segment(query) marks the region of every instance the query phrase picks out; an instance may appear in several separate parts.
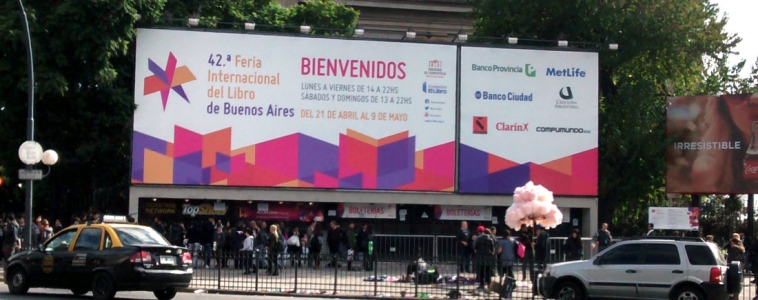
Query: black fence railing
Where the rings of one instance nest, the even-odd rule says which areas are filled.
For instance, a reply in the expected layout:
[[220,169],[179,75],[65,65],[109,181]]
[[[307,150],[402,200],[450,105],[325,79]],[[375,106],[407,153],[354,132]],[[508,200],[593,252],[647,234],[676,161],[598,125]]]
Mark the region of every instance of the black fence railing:
[[[469,296],[485,299],[498,299],[500,294],[490,291],[492,282],[502,283],[507,277],[494,266],[486,276],[491,283],[485,285],[485,289],[477,289],[480,285],[477,278],[475,262],[470,261],[468,267],[459,268],[458,258],[454,256],[427,258],[421,262],[418,257],[379,255],[364,258],[361,254],[351,257],[323,254],[316,256],[280,254],[276,260],[269,260],[266,255],[258,252],[223,252],[215,251],[206,257],[206,253],[199,253],[193,279],[190,288],[210,290],[226,290],[267,294],[273,293],[299,294],[332,296],[336,295],[354,298],[380,297],[451,298],[457,299]],[[521,278],[521,273],[516,274],[517,280],[511,279],[515,284],[511,296],[515,298],[525,298],[533,296],[529,279],[530,275],[527,271],[526,278]],[[522,265],[514,262],[515,273]],[[274,262],[278,265],[276,270],[273,266]]]
[[[467,267],[461,264],[457,256],[431,257],[420,263],[417,256],[379,255],[364,257],[360,254],[353,257],[339,256],[333,257],[327,253],[316,256],[287,254],[280,255],[274,260],[269,260],[267,255],[256,252],[230,252],[214,251],[209,253],[199,251],[194,270],[194,276],[190,288],[199,290],[247,292],[258,294],[320,295],[327,297],[339,296],[353,298],[372,298],[376,297],[395,298],[403,297],[457,299],[471,298],[486,299],[513,298],[517,299],[534,298],[532,278],[537,278],[539,272],[528,272],[529,264],[521,260],[512,262],[512,278],[509,282],[499,266],[494,265],[488,276],[492,283],[482,290],[477,279],[476,264],[472,258]],[[750,282],[754,279],[753,273],[745,273],[742,289],[738,299],[749,300],[756,296],[756,285]],[[501,286],[512,281],[513,289],[506,295],[501,295]]]

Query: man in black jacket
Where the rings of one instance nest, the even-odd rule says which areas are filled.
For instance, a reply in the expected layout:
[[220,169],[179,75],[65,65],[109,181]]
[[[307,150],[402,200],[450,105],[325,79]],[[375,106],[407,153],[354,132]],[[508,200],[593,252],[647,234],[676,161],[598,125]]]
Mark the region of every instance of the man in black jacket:
[[470,259],[471,255],[469,248],[470,235],[468,229],[468,225],[466,221],[462,221],[460,231],[459,229],[456,235],[457,245],[457,251],[459,258],[458,271],[461,273],[471,273]]
[[344,231],[338,226],[337,227],[336,221],[331,221],[329,230],[327,232],[327,245],[329,249],[330,254],[332,258],[332,262],[328,265],[331,267],[335,267],[339,268],[339,264],[337,262],[338,257],[342,255],[340,251],[340,244],[346,239]]

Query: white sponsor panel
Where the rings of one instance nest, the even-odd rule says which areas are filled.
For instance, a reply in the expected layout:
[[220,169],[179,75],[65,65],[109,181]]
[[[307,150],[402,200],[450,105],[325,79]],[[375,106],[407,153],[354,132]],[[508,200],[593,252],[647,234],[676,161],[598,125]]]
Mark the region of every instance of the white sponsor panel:
[[[421,150],[455,140],[455,85],[456,51],[455,46],[241,34],[149,29],[138,29],[135,98],[136,106],[134,130],[166,141],[174,140],[174,125],[202,134],[232,127],[232,148],[244,147],[298,132],[335,145],[339,143],[339,134],[351,129],[377,139],[405,131],[416,137],[417,148]],[[149,67],[150,59],[161,69],[166,70],[169,53],[176,59],[174,83],[187,76],[188,69],[195,79],[180,85],[188,100],[184,100],[174,88],[169,92],[164,106],[161,91],[147,94],[145,78],[155,74]]]
[[653,224],[655,230],[689,230],[694,231],[699,230],[699,208],[695,207],[650,207],[649,209],[648,222]]
[[443,205],[437,205],[435,208],[436,219],[441,220],[450,220],[473,221],[492,221],[492,207],[488,206],[465,206]]
[[339,217],[343,218],[379,219],[395,219],[397,214],[396,208],[396,204],[376,204],[354,203],[346,203],[342,204],[339,204],[340,209],[338,211],[340,212]]
[[[598,147],[598,62],[597,53],[464,47],[461,56],[461,143],[519,163],[531,162],[542,163]],[[474,116],[486,116],[488,120],[487,134],[476,134],[473,120]]]
[[464,193],[512,194],[515,188],[531,180],[546,187],[558,195],[583,196],[597,196],[598,98],[598,54],[594,52],[561,51],[467,47],[463,47],[461,51],[460,144],[459,190]]

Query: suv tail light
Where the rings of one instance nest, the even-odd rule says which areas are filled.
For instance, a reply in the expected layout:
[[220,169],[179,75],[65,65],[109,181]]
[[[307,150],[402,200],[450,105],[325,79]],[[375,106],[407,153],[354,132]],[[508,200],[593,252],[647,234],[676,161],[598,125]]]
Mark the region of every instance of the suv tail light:
[[714,283],[721,283],[722,281],[722,272],[721,268],[717,267],[713,267],[710,271],[710,275],[709,282]]
[[182,264],[186,264],[188,265],[192,263],[192,258],[190,253],[188,252],[184,252],[182,255]]
[[131,263],[138,263],[136,264],[143,263],[148,263],[148,264],[153,262],[152,258],[149,252],[147,251],[138,251],[131,255],[129,259]]

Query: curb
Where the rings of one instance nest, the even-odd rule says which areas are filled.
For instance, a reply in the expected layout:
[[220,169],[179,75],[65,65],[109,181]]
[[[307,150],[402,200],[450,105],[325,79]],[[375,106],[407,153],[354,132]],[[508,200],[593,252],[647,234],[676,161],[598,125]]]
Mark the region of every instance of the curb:
[[210,289],[203,289],[184,288],[179,290],[179,292],[186,293],[195,293],[195,291],[202,290],[202,293],[225,295],[252,296],[264,296],[291,297],[314,298],[346,299],[366,299],[379,298],[391,300],[406,300],[409,298],[393,297],[382,297],[347,295],[333,295],[328,293],[322,294],[305,294],[281,292],[267,292],[245,291]]

